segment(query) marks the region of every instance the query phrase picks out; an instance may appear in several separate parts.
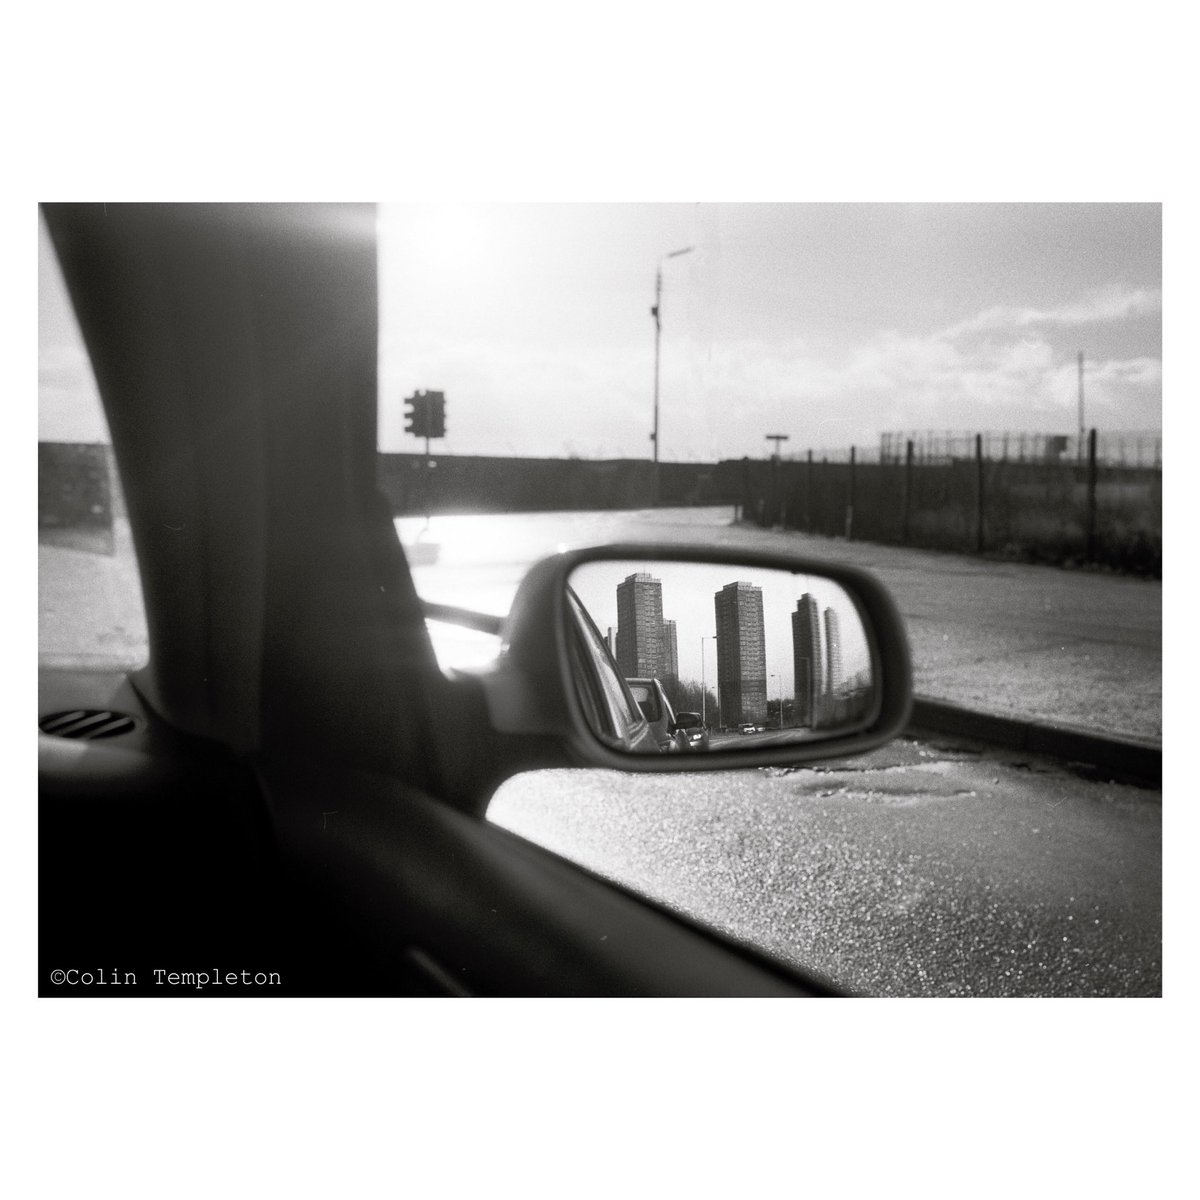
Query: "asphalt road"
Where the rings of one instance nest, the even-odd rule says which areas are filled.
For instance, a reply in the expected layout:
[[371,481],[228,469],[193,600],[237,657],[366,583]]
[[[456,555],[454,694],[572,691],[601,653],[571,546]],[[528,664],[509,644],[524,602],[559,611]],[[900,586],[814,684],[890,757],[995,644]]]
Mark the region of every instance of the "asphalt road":
[[950,742],[904,740],[861,758],[807,768],[648,777],[585,771],[532,773],[507,782],[492,800],[489,819],[605,876],[859,993],[880,996],[1154,996],[1161,992],[1161,805],[1157,793],[1079,777],[1057,764]]

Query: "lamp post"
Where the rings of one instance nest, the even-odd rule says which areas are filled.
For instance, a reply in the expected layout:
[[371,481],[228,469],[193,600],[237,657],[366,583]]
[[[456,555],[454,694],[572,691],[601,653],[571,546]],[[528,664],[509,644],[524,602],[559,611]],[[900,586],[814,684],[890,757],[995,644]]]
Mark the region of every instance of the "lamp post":
[[1078,442],[1078,460],[1082,463],[1085,452],[1084,385],[1084,353],[1081,349],[1078,353],[1078,415],[1079,419]]
[[655,303],[650,310],[655,322],[655,353],[653,431],[651,435],[653,446],[653,460],[656,468],[655,477],[656,498],[657,502],[657,465],[659,461],[659,385],[660,363],[661,319],[662,265],[665,260],[682,256],[692,251],[694,247],[690,246],[663,255],[660,259],[656,270],[655,293]]
[[[701,635],[702,679],[702,722],[707,726],[706,715],[706,696],[707,692],[706,685],[705,662],[705,647],[704,643],[708,640],[715,640],[717,635]],[[719,702],[719,692],[718,694],[718,704]]]

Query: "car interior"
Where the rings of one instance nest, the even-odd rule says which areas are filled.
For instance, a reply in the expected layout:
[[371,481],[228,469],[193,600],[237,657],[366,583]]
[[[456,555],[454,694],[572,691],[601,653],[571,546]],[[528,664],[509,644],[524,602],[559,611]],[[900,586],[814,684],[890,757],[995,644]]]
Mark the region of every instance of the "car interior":
[[130,993],[164,996],[154,970],[245,969],[276,973],[280,982],[255,996],[826,996],[840,994],[826,981],[692,920],[487,822],[487,802],[505,778],[539,768],[600,766],[626,771],[735,770],[845,756],[882,744],[905,726],[911,694],[905,632],[885,590],[863,573],[776,556],[727,554],[729,562],[828,572],[853,598],[869,637],[878,686],[875,707],[853,729],[802,745],[701,756],[640,753],[619,729],[603,738],[597,687],[572,631],[567,581],[580,564],[597,558],[702,561],[696,547],[601,547],[560,555],[530,572],[500,633],[505,648],[492,667],[448,672],[437,665],[426,624],[431,615],[488,625],[478,614],[432,613],[416,593],[390,509],[376,486],[378,288],[374,207],[342,204],[65,204],[42,208],[104,404],[138,558],[149,636],[149,664],[131,673],[61,664],[41,669],[39,705],[39,994],[81,995],[49,981],[48,969],[65,964],[137,972]]

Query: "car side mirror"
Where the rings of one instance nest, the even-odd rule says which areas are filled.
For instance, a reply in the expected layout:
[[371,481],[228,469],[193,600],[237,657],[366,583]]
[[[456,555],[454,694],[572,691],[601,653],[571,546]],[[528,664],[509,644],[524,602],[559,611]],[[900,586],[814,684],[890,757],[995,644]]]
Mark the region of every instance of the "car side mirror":
[[[911,671],[906,631],[889,593],[872,575],[859,569],[772,552],[720,550],[693,546],[619,545],[563,553],[537,563],[522,583],[501,632],[503,649],[483,680],[491,724],[500,733],[555,739],[575,763],[636,771],[701,770],[805,762],[863,752],[884,743],[904,729],[911,708]],[[630,691],[626,678],[658,678],[676,713],[667,749],[692,753],[667,753]]]

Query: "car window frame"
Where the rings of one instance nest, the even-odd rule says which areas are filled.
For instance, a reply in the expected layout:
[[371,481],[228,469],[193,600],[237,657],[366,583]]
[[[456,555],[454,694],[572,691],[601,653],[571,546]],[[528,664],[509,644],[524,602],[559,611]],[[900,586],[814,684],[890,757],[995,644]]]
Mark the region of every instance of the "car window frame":
[[604,640],[578,596],[568,587],[567,601],[574,618],[571,625],[585,661],[590,668],[590,682],[596,688],[606,720],[608,736],[619,744],[631,747],[636,745],[650,725],[613,659]]

